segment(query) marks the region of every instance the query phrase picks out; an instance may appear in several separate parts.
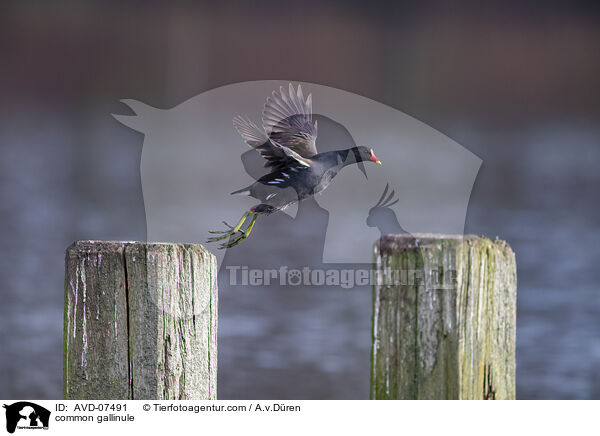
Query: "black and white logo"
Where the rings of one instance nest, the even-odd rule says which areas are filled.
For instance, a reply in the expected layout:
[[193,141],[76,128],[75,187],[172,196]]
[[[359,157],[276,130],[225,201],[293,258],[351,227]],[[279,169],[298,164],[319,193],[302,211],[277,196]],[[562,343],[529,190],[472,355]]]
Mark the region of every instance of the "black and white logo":
[[2,405],[6,410],[6,428],[9,433],[14,433],[16,429],[48,429],[50,416],[51,412],[45,408],[31,402],[22,401],[7,405]]

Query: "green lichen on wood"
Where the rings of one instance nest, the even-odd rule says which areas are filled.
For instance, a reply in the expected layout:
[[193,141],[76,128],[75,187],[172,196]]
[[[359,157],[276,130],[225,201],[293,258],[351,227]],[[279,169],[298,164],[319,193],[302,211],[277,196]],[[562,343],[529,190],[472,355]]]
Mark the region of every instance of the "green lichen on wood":
[[[217,292],[216,279],[217,269],[215,257],[200,245],[130,243],[112,243],[85,241],[76,243],[67,249],[65,289],[64,399],[216,399],[217,334]],[[83,291],[88,302],[86,311],[82,312]],[[71,335],[72,330],[79,331],[79,335]],[[97,305],[91,308],[89,302]]]
[[[217,320],[216,263],[213,255],[199,245],[147,244],[126,247],[129,290],[130,329],[129,341],[133,398],[190,399],[216,399],[216,327]],[[157,287],[147,286],[154,283]]]
[[[486,238],[479,238],[475,240],[468,240],[457,249],[459,297],[457,309],[460,330],[459,359],[461,375],[460,380],[460,388],[461,398],[484,398],[486,392],[482,392],[482,386],[486,386],[487,395],[500,399],[508,399],[515,398],[515,353],[516,331],[516,267],[514,253],[504,241],[492,241]],[[490,379],[494,384],[489,386]]]
[[[65,297],[63,351],[63,398],[68,399],[127,399],[129,394],[128,382],[127,317],[123,257],[123,248],[120,244],[103,242],[92,243],[82,241],[74,244],[67,249],[65,263]],[[101,398],[99,392],[104,393]]]
[[[413,236],[401,235],[389,235],[380,239],[374,246],[374,261],[377,272],[377,282],[373,290],[373,333],[371,381],[371,399],[441,399],[514,398],[516,276],[514,255],[506,243],[473,236],[455,236],[422,234]],[[399,280],[396,271],[403,271],[406,275]]]

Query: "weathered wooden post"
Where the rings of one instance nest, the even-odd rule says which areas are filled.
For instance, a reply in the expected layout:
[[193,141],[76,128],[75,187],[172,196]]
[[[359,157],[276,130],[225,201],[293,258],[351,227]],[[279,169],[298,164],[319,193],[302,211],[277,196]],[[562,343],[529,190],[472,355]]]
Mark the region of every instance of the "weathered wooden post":
[[482,237],[418,234],[384,236],[376,243],[374,249],[376,280],[373,291],[373,332],[371,375],[371,399],[515,399],[516,285],[516,269],[514,253],[505,242]]
[[78,241],[66,250],[63,370],[63,398],[68,399],[216,399],[217,343],[217,271],[216,258],[200,245],[120,242]]

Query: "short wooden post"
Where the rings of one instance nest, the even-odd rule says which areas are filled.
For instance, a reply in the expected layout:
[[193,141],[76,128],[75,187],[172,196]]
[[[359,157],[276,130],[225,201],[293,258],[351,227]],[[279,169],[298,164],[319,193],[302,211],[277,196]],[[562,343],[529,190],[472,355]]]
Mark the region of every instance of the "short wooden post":
[[374,246],[376,281],[373,291],[373,331],[371,377],[371,399],[515,399],[516,285],[516,267],[514,254],[508,245],[500,240],[492,241],[484,237],[419,234],[413,236],[401,235],[385,235]]
[[78,241],[66,250],[63,370],[63,399],[216,399],[217,343],[217,271],[216,258],[200,245],[121,242]]

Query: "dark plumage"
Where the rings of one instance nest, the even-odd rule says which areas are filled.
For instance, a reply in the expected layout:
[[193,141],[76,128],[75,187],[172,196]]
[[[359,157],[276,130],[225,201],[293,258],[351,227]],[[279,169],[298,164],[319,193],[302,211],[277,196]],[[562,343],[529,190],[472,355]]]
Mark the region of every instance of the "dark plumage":
[[[353,147],[349,149],[318,153],[316,148],[317,122],[312,123],[312,99],[310,94],[305,101],[300,84],[296,92],[290,83],[288,92],[282,87],[268,98],[263,111],[263,130],[246,118],[238,117],[233,119],[234,126],[248,145],[256,149],[266,161],[265,166],[273,170],[247,187],[236,191],[231,194],[245,194],[260,200],[260,203],[245,213],[236,226],[229,226],[227,231],[210,233],[221,233],[221,235],[209,239],[208,243],[232,237],[227,243],[222,244],[219,248],[228,248],[238,244],[249,235],[259,214],[269,214],[312,196],[324,190],[341,169],[348,165],[364,161],[370,161],[380,164],[372,150],[363,146]],[[244,230],[239,229],[250,214],[254,214],[248,227]]]

